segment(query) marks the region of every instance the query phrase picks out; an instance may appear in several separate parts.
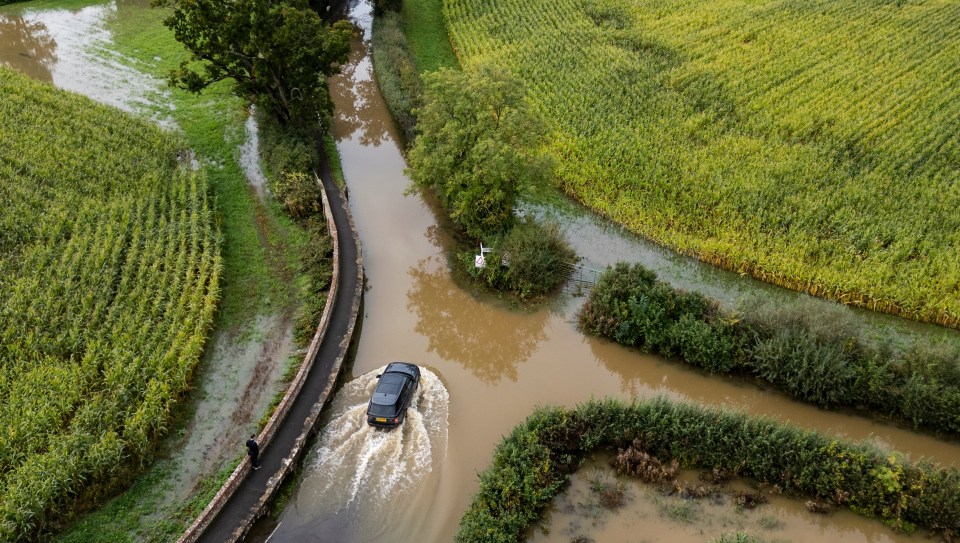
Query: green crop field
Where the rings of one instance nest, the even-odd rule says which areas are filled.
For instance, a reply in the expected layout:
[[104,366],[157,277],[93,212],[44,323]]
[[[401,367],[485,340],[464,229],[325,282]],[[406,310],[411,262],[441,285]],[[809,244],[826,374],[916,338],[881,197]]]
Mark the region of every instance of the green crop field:
[[553,125],[549,145],[560,158],[559,181],[565,192],[632,230],[684,253],[773,283],[852,304],[955,327],[960,325],[960,4],[955,0],[703,0],[499,0],[444,0],[451,39],[464,66],[486,59],[508,67],[527,82],[529,99]]
[[75,500],[97,499],[127,469],[148,454],[155,438],[168,421],[172,404],[186,390],[214,317],[220,272],[218,234],[204,176],[180,165],[180,144],[169,134],[142,120],[0,69],[0,298],[0,541],[34,538],[65,512]]

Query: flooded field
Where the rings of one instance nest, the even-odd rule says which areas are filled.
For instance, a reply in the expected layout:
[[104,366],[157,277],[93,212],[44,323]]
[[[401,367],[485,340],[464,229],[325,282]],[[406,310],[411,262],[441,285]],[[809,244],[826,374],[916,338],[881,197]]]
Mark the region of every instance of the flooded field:
[[[619,477],[607,464],[608,456],[593,458],[572,476],[571,485],[565,493],[557,497],[545,518],[530,534],[529,543],[611,542],[626,543],[702,543],[742,532],[763,541],[783,543],[813,543],[842,541],[846,543],[909,543],[926,540],[922,534],[910,536],[877,527],[878,523],[845,510],[831,512],[827,515],[811,513],[801,501],[784,497],[767,488],[758,488],[744,480],[736,480],[719,485],[705,483],[695,471],[681,472],[675,484],[651,485],[626,477]],[[747,508],[737,498],[745,494],[761,497],[759,505]],[[710,493],[696,499],[683,489],[705,489]]]
[[[29,3],[5,6],[0,12],[0,64],[10,67],[41,81],[88,96],[98,101],[130,112],[163,109],[156,106],[165,102],[166,82],[133,68],[134,60],[123,56],[111,49],[111,35],[107,27],[107,20],[118,16],[118,2],[106,2],[68,9],[33,9]],[[128,1],[123,5],[128,9],[147,9],[147,2]],[[154,116],[154,120],[163,125],[171,125],[170,118]]]

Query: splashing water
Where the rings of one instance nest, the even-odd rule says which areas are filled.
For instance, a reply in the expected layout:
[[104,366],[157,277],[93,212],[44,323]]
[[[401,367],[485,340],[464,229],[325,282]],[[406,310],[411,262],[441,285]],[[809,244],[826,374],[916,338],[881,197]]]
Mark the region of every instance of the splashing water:
[[418,482],[442,460],[446,448],[448,417],[447,409],[449,397],[446,389],[436,374],[422,367],[419,387],[408,409],[406,420],[400,427],[387,431],[373,428],[366,423],[367,403],[377,383],[377,376],[384,368],[369,372],[346,384],[337,395],[331,408],[331,419],[322,433],[315,459],[310,466],[313,477],[319,479],[317,487],[319,494],[339,507],[344,507],[356,500],[368,505],[383,504],[391,497],[398,495]]

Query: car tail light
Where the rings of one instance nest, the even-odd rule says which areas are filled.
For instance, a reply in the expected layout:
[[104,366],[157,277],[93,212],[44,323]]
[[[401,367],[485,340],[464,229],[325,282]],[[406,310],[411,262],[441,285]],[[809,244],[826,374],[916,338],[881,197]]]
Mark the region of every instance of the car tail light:
[[398,418],[394,418],[393,421],[395,423],[399,423],[399,418],[397,417]]

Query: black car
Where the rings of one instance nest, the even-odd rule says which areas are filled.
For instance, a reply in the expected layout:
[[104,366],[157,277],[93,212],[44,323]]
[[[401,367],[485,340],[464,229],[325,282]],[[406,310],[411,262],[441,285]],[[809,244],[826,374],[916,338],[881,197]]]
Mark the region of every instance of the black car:
[[393,362],[388,365],[382,374],[378,376],[379,380],[368,405],[367,416],[367,423],[372,426],[386,428],[393,428],[402,424],[405,418],[407,408],[412,400],[419,384],[420,376],[419,367],[414,364],[402,362]]

